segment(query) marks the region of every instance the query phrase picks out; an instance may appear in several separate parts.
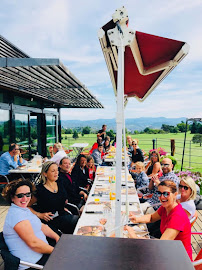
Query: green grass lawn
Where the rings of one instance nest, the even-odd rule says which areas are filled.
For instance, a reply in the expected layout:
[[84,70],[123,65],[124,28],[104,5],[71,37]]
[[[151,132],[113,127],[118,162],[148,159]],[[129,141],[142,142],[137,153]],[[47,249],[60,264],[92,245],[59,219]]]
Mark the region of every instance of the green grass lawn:
[[[183,148],[184,140],[184,133],[178,133],[176,134],[170,133],[166,134],[142,134],[132,135],[132,138],[139,140],[139,147],[147,152],[153,148],[152,140],[157,138],[157,147],[161,147],[165,149],[169,154],[171,150],[170,147],[170,140],[175,138],[175,146],[176,150],[175,153],[175,157],[177,160],[176,170],[181,168],[181,164]],[[187,138],[186,143],[184,163],[184,169],[188,168],[194,171],[200,171],[202,174],[202,147],[197,144],[190,143],[190,142],[194,134],[187,133]],[[69,146],[75,143],[89,143],[89,149],[93,144],[97,138],[96,134],[91,134],[85,135],[82,137],[79,133],[79,138],[75,140],[72,138],[72,134],[62,134],[63,139],[62,144],[69,147]],[[191,153],[191,158],[190,156]]]

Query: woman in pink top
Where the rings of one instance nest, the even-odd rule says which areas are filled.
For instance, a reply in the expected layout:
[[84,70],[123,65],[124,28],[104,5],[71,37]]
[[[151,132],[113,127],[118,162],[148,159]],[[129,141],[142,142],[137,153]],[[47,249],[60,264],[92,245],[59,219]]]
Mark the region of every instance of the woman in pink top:
[[[160,239],[163,240],[181,240],[191,260],[192,260],[191,236],[191,227],[190,222],[187,215],[183,209],[181,205],[176,202],[177,188],[174,182],[169,180],[166,180],[161,182],[158,186],[158,194],[160,201],[162,205],[155,213],[146,215],[139,217],[134,216],[130,216],[131,221],[135,223],[151,223],[156,221],[161,220],[160,228],[162,235]],[[134,238],[138,238],[134,231],[132,227],[127,226],[125,227],[129,234],[129,237]]]

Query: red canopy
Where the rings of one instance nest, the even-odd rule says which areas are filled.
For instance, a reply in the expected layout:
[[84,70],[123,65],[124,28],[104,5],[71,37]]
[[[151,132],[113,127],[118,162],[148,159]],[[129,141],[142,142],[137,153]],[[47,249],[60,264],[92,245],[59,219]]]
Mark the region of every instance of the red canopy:
[[[136,38],[144,69],[147,70],[158,65],[174,59],[179,52],[186,43],[184,42],[175,40],[152,35],[141,32],[135,32],[135,38]],[[136,96],[138,99],[142,100],[153,90],[174,67],[174,65],[168,69],[161,70],[151,74],[147,75],[142,75],[139,71],[131,49],[132,42],[130,46],[126,46],[125,51],[125,65],[124,88],[124,94],[130,97]],[[111,21],[101,28],[105,31],[105,49],[107,46],[108,52],[110,57],[108,58],[107,65],[111,76],[112,82],[115,92],[117,88],[117,69],[114,64],[114,60],[117,64],[117,54],[111,46],[107,35],[107,31],[115,27],[114,21]],[[186,54],[182,54],[182,56],[176,61],[181,61]],[[106,54],[105,57],[106,60]]]

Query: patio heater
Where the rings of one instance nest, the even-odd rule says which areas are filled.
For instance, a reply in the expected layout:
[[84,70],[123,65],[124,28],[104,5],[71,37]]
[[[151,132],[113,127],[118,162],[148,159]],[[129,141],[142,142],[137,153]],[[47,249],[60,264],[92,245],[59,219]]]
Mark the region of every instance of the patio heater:
[[[112,16],[112,20],[99,29],[98,34],[99,39],[113,87],[117,103],[116,128],[116,140],[117,144],[116,153],[116,197],[115,220],[116,236],[120,238],[120,229],[118,229],[121,223],[121,180],[122,158],[122,134],[124,137],[124,155],[126,160],[125,120],[124,115],[124,107],[126,106],[128,97],[135,97],[140,101],[144,101],[149,95],[159,84],[177,65],[188,53],[189,49],[189,45],[184,42],[147,34],[142,32],[134,31],[128,28],[128,24],[129,20],[127,10],[123,7],[116,10]],[[126,161],[125,163],[126,195],[126,212],[128,216],[128,201],[127,178],[127,174]]]

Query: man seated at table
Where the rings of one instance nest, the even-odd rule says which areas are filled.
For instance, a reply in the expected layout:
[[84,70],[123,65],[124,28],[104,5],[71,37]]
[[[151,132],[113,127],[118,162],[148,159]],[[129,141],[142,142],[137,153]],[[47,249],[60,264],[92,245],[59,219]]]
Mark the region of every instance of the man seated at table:
[[98,131],[97,136],[98,137],[102,137],[102,140],[103,142],[106,135],[106,133],[107,125],[103,124],[105,125],[102,125],[102,129]]
[[102,137],[97,137],[97,142],[94,143],[90,151],[89,152],[90,156],[92,154],[94,150],[98,148],[98,144],[102,143]]
[[98,165],[100,165],[102,164],[102,158],[103,146],[102,144],[98,144],[98,148],[94,150],[91,156],[93,157],[96,167]]
[[19,146],[15,143],[12,143],[9,147],[9,151],[1,155],[0,160],[0,175],[8,176],[9,179],[12,180],[14,179],[13,176],[9,175],[9,170],[14,169],[15,169],[19,166],[21,166],[27,163],[27,161],[22,158],[22,155],[21,155]]
[[151,205],[158,203],[160,203],[159,196],[158,198],[157,192],[159,183],[167,179],[168,179],[174,182],[177,186],[178,188],[180,180],[172,170],[173,168],[172,160],[168,158],[164,158],[161,163],[163,175],[159,178],[157,177],[159,176],[153,176],[149,184],[149,189],[153,195],[152,197],[145,202],[141,204],[141,206],[143,213],[147,212],[148,213],[152,213],[160,207],[158,206],[156,206],[152,207]]
[[68,202],[76,205],[79,209],[85,204],[85,200],[86,202],[88,196],[87,195],[85,192],[80,190],[78,184],[74,181],[69,172],[71,168],[71,162],[69,158],[68,157],[64,157],[60,160],[59,167],[59,176],[58,181],[63,181],[63,184],[65,188],[66,189]]
[[49,150],[51,157],[50,161],[52,161],[58,164],[59,166],[60,161],[63,157],[67,157],[67,155],[63,148],[61,143],[58,142],[54,144],[52,148],[52,146],[49,147]]

